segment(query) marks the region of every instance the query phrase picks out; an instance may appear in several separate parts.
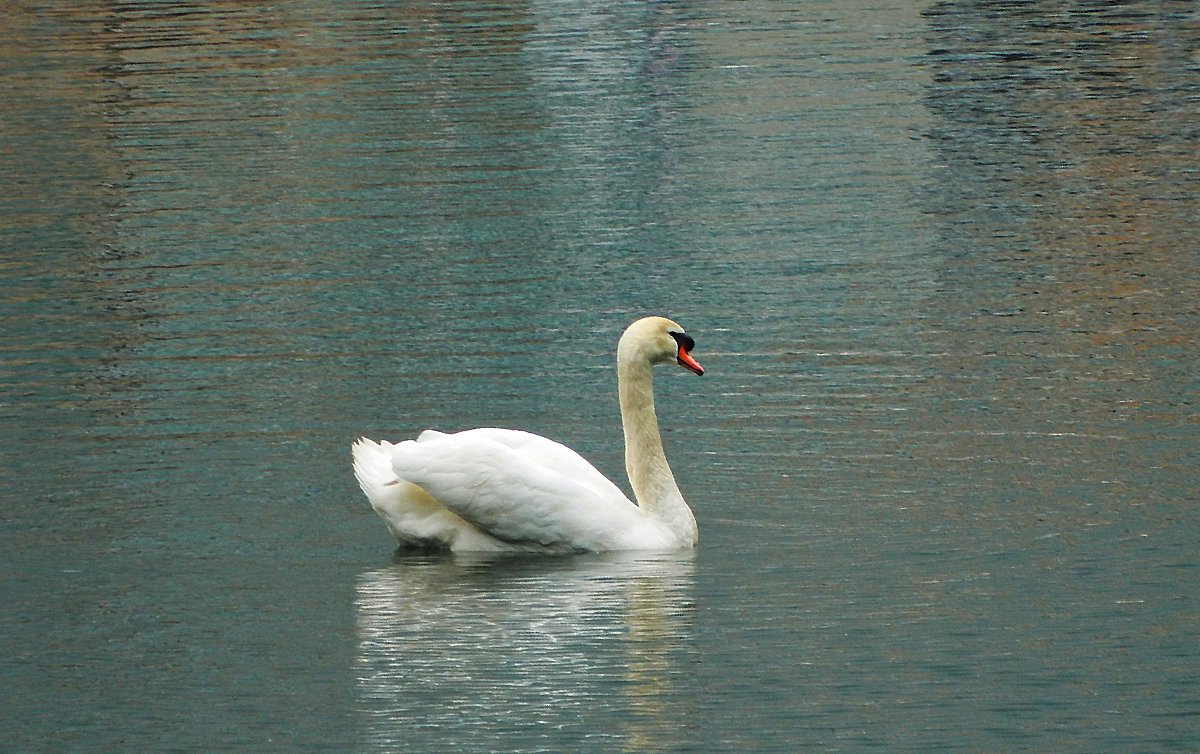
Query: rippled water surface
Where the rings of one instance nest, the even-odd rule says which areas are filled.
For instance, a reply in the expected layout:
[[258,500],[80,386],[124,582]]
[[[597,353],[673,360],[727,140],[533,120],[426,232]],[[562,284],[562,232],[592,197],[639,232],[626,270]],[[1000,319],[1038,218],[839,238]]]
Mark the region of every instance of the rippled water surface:
[[[23,2],[9,9],[0,31],[0,512],[0,747],[6,751],[1192,751],[1200,748],[1200,422],[1197,411],[1200,316],[1200,17],[1190,3],[750,2],[317,3]],[[620,329],[642,313],[670,313],[696,337],[704,378],[664,368],[656,382],[667,451],[702,529],[696,553],[485,560],[399,553],[349,473],[350,441],[493,424],[528,429],[568,443],[624,484],[611,359]]]

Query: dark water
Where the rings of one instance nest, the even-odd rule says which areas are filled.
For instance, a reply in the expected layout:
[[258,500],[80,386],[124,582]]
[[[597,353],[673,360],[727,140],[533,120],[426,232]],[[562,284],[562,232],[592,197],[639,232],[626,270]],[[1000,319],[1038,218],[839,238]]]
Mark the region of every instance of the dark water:
[[[7,751],[1190,751],[1200,748],[1199,360],[1200,295],[1200,19],[1191,3],[464,3],[17,3],[0,26],[0,500],[0,747]],[[666,447],[702,529],[697,553],[489,561],[399,555],[349,473],[350,440],[487,424],[526,428],[569,443],[624,483],[611,363],[616,335],[636,315],[667,312],[696,335],[705,378],[665,370],[657,383]]]

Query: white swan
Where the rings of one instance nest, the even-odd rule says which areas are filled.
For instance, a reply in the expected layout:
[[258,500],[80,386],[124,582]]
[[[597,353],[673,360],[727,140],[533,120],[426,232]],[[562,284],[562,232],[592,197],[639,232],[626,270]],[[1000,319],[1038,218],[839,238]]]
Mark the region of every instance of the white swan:
[[666,460],[654,410],[651,366],[671,360],[699,375],[705,370],[690,354],[695,342],[675,321],[650,316],[632,323],[620,338],[617,351],[618,392],[625,440],[626,468],[637,503],[630,501],[618,488],[572,449],[537,435],[515,430],[483,428],[448,434],[427,429],[416,439],[393,444],[360,438],[353,446],[354,472],[372,506],[402,544],[462,551],[598,551],[691,548],[699,536],[694,516],[682,496]]

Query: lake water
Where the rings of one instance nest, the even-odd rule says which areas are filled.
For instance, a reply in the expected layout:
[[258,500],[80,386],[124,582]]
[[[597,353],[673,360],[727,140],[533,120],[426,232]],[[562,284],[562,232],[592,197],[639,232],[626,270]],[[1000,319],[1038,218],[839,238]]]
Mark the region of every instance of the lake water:
[[[6,751],[677,751],[1194,751],[1200,748],[1200,348],[1200,17],[1191,3],[749,2],[160,3],[47,1],[17,4],[0,24],[0,516],[0,748]],[[701,527],[696,553],[482,560],[401,553],[354,484],[350,441],[487,425],[523,427],[570,444],[624,485],[612,359],[620,329],[644,313],[668,313],[694,334],[705,377],[661,369],[658,406],[669,456]]]

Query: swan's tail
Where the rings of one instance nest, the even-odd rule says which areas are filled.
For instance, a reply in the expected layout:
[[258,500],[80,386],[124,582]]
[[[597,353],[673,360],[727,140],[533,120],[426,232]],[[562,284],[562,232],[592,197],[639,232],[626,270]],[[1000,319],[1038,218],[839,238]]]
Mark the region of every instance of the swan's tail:
[[393,444],[386,441],[377,442],[361,437],[352,446],[354,472],[359,484],[373,508],[385,521],[400,543],[428,547],[448,548],[457,542],[471,549],[495,549],[487,539],[459,517],[445,508],[422,488],[399,478],[392,467]]
[[390,458],[390,443],[373,441],[361,436],[352,446],[353,466],[356,478],[361,489],[376,510],[393,507],[399,502],[400,494],[398,478],[392,468]]

